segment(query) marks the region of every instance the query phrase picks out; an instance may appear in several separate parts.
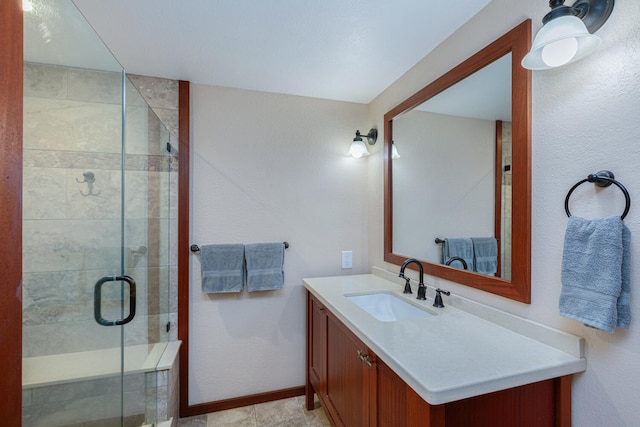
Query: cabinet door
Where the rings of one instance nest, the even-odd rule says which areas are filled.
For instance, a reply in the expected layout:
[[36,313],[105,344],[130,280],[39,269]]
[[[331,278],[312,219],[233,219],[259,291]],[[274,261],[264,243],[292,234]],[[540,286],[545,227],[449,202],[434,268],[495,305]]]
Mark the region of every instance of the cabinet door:
[[336,424],[348,427],[368,427],[370,420],[370,388],[373,382],[369,378],[373,375],[375,385],[375,360],[364,344],[339,321],[332,315],[328,315],[327,334],[327,406]]
[[376,379],[377,385],[376,390],[376,427],[396,427],[400,426],[413,427],[444,427],[444,405],[432,406],[421,398],[388,366],[378,359],[376,363]]
[[309,316],[309,332],[310,336],[308,353],[309,361],[309,379],[316,394],[320,397],[326,396],[326,379],[327,325],[327,316],[325,307],[313,297],[310,298],[308,318]]
[[406,425],[406,392],[407,386],[402,379],[385,364],[381,360],[377,360],[376,365],[376,381],[377,385],[376,390],[377,397],[376,398],[376,425],[379,427],[394,427]]

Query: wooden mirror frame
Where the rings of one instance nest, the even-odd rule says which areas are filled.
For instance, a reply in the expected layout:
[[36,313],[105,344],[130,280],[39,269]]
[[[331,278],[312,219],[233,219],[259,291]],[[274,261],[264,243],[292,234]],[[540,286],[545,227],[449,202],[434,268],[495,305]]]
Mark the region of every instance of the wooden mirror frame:
[[[446,73],[404,101],[384,115],[384,261],[400,266],[411,255],[402,255],[393,252],[393,208],[391,147],[393,120],[400,115],[410,110],[507,54],[512,52],[512,139],[513,143],[512,164],[512,220],[511,281],[421,260],[425,273],[528,304],[531,300],[531,119],[531,71],[521,67],[521,61],[531,47],[531,20],[526,20],[492,43]],[[429,184],[417,183],[416,188]]]

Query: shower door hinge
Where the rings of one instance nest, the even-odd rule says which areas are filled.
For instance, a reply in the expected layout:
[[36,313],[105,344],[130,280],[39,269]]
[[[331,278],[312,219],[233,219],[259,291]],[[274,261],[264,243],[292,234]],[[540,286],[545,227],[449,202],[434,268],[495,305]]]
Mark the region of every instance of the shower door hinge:
[[177,157],[179,153],[178,151],[171,143],[167,142],[166,145],[167,152],[171,155],[175,157]]
[[166,327],[166,332],[168,333],[170,331],[171,323],[169,322],[167,322]]

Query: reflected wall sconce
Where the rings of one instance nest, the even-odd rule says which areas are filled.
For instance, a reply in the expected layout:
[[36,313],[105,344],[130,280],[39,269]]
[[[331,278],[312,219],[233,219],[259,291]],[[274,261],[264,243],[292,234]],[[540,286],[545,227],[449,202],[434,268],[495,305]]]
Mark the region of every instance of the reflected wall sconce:
[[395,145],[395,143],[396,142],[392,141],[392,145],[391,150],[392,150],[391,155],[392,159],[399,159],[400,157],[399,153]]
[[564,5],[564,0],[549,0],[551,11],[545,15],[542,21],[544,25],[540,30],[533,41],[531,50],[522,60],[522,67],[532,70],[541,70],[559,67],[578,60],[594,52],[600,44],[600,38],[593,34],[607,21],[614,7],[614,0],[578,0],[571,6]]
[[361,135],[358,129],[356,132],[356,135],[350,147],[348,154],[355,158],[359,158],[364,156],[368,156],[369,154],[367,147],[364,143],[362,138],[363,136],[366,138],[369,145],[374,145],[377,140],[377,129],[372,128],[367,135]]

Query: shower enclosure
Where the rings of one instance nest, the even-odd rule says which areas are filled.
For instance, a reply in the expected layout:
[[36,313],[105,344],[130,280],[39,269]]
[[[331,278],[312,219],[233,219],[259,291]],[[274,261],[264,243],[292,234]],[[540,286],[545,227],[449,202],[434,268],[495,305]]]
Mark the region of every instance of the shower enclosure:
[[169,286],[175,267],[177,160],[172,135],[143,98],[119,64],[70,0],[32,0],[32,10],[24,12],[25,41],[24,52],[23,274],[23,426],[140,426],[158,423],[158,392],[161,390],[156,368],[170,339]]

